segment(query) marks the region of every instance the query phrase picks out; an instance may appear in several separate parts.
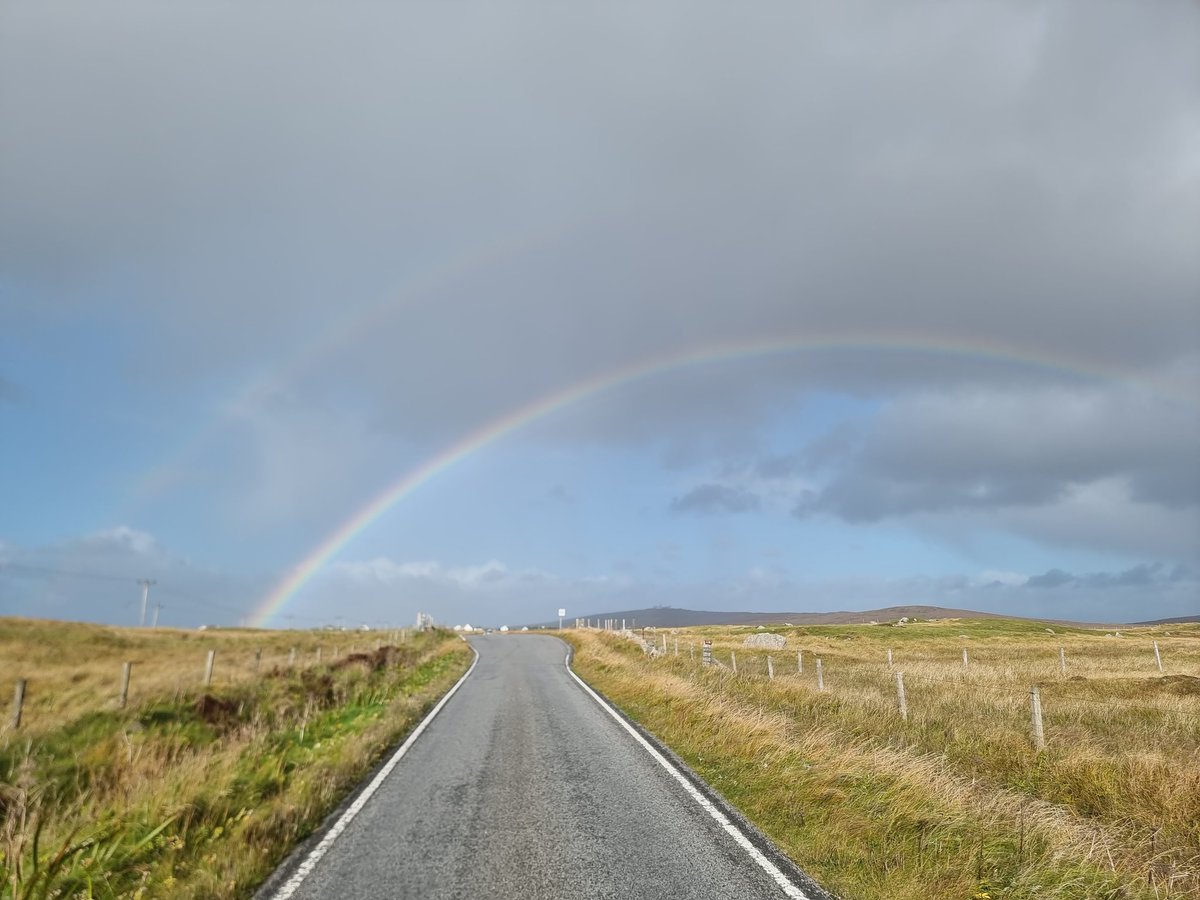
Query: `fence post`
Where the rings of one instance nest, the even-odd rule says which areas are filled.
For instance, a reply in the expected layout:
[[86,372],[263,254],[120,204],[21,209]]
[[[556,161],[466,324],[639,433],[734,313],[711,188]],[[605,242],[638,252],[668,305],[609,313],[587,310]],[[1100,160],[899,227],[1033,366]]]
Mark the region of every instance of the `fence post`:
[[258,648],[255,653],[254,666],[255,672],[259,669],[261,661],[262,649]]
[[893,651],[889,648],[887,651],[887,664],[889,669],[893,668]]
[[694,659],[694,655],[695,646],[694,642],[689,642],[689,659]]
[[702,647],[702,666],[707,667],[712,666],[712,643],[711,639],[704,639]]
[[296,647],[293,646],[290,650],[289,655],[288,663],[289,667],[294,666],[296,657]]
[[211,684],[215,659],[215,649],[208,651],[205,668],[204,683],[207,686]]
[[908,713],[903,674],[900,670],[895,673],[896,678],[898,709],[902,720],[907,721],[908,717]]
[[19,728],[21,724],[24,699],[25,699],[27,681],[23,678],[16,680],[14,695],[14,702],[11,722],[11,726],[14,730]]
[[964,669],[969,668],[969,661],[968,650],[964,647],[962,651],[962,664]]
[[768,654],[767,659],[767,664],[768,676],[769,680],[773,680],[774,676],[773,663],[772,659]]
[[1039,751],[1045,749],[1045,742],[1039,686],[1035,684],[1031,688],[1030,692],[1031,702],[1031,716],[1034,746]]
[[737,670],[736,655],[734,651],[731,651],[731,665],[733,674],[736,675],[737,674]]
[[1156,640],[1153,642],[1156,665],[1160,673],[1164,671],[1158,644]]
[[661,637],[662,649],[663,656],[667,654],[667,637],[664,632]]
[[799,650],[797,654],[798,674],[803,674],[804,670],[803,655],[803,651]]
[[1064,678],[1066,675],[1066,669],[1065,648],[1060,646],[1059,660],[1060,668],[1060,673]]
[[119,708],[125,708],[127,704],[132,664],[131,662],[127,661],[122,664],[122,672],[119,699]]
[[316,661],[319,665],[322,659],[322,655],[323,647],[319,645],[316,649],[315,654]]
[[824,691],[823,672],[823,664],[822,659],[818,657],[816,660],[816,671],[818,691]]

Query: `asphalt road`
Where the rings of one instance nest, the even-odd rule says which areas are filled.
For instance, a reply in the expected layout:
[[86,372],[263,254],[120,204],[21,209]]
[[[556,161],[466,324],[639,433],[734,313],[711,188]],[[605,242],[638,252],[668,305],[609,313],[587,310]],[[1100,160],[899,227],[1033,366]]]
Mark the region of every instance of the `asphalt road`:
[[[476,898],[680,898],[750,900],[787,897],[787,891],[738,839],[569,674],[565,666],[566,646],[553,637],[497,634],[472,640],[480,656],[473,672],[290,895],[296,898]],[[302,853],[274,877],[269,895],[295,870]],[[792,897],[818,897],[791,887]]]

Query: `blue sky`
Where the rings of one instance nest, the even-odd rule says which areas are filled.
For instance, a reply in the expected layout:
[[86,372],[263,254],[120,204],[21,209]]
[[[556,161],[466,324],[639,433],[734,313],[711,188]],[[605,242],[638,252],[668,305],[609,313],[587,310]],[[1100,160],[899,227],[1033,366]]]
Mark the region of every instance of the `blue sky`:
[[418,488],[362,532],[296,594],[276,623],[408,622],[422,609],[444,622],[517,622],[646,606],[802,611],[917,603],[1118,622],[1200,611],[1200,202],[1197,10],[1189,3],[911,4],[862,3],[626,6],[555,11],[521,3],[449,9],[363,6],[349,16],[315,5],[6,4],[0,21],[0,485],[0,613],[124,622],[137,618],[138,578],[154,578],[163,624],[238,623],[327,536],[398,478],[484,425],[595,376],[724,345],[794,338],[808,349],[670,368],[585,398],[493,441]]

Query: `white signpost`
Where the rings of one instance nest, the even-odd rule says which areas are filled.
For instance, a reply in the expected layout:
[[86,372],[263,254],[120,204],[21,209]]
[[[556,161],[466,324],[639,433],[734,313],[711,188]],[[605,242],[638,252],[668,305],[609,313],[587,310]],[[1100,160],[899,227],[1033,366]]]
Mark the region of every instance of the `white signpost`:
[[559,630],[562,631],[562,621],[566,614],[566,610],[563,608],[558,609],[559,625]]

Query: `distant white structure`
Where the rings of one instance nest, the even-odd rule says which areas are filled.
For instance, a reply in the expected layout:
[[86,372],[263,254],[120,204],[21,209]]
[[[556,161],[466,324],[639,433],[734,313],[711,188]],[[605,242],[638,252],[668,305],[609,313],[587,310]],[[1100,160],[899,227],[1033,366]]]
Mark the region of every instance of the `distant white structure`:
[[510,628],[506,625],[502,625],[499,629],[500,632],[508,632]]
[[434,626],[434,622],[431,615],[423,612],[418,612],[416,618],[416,630],[421,631],[432,629]]

